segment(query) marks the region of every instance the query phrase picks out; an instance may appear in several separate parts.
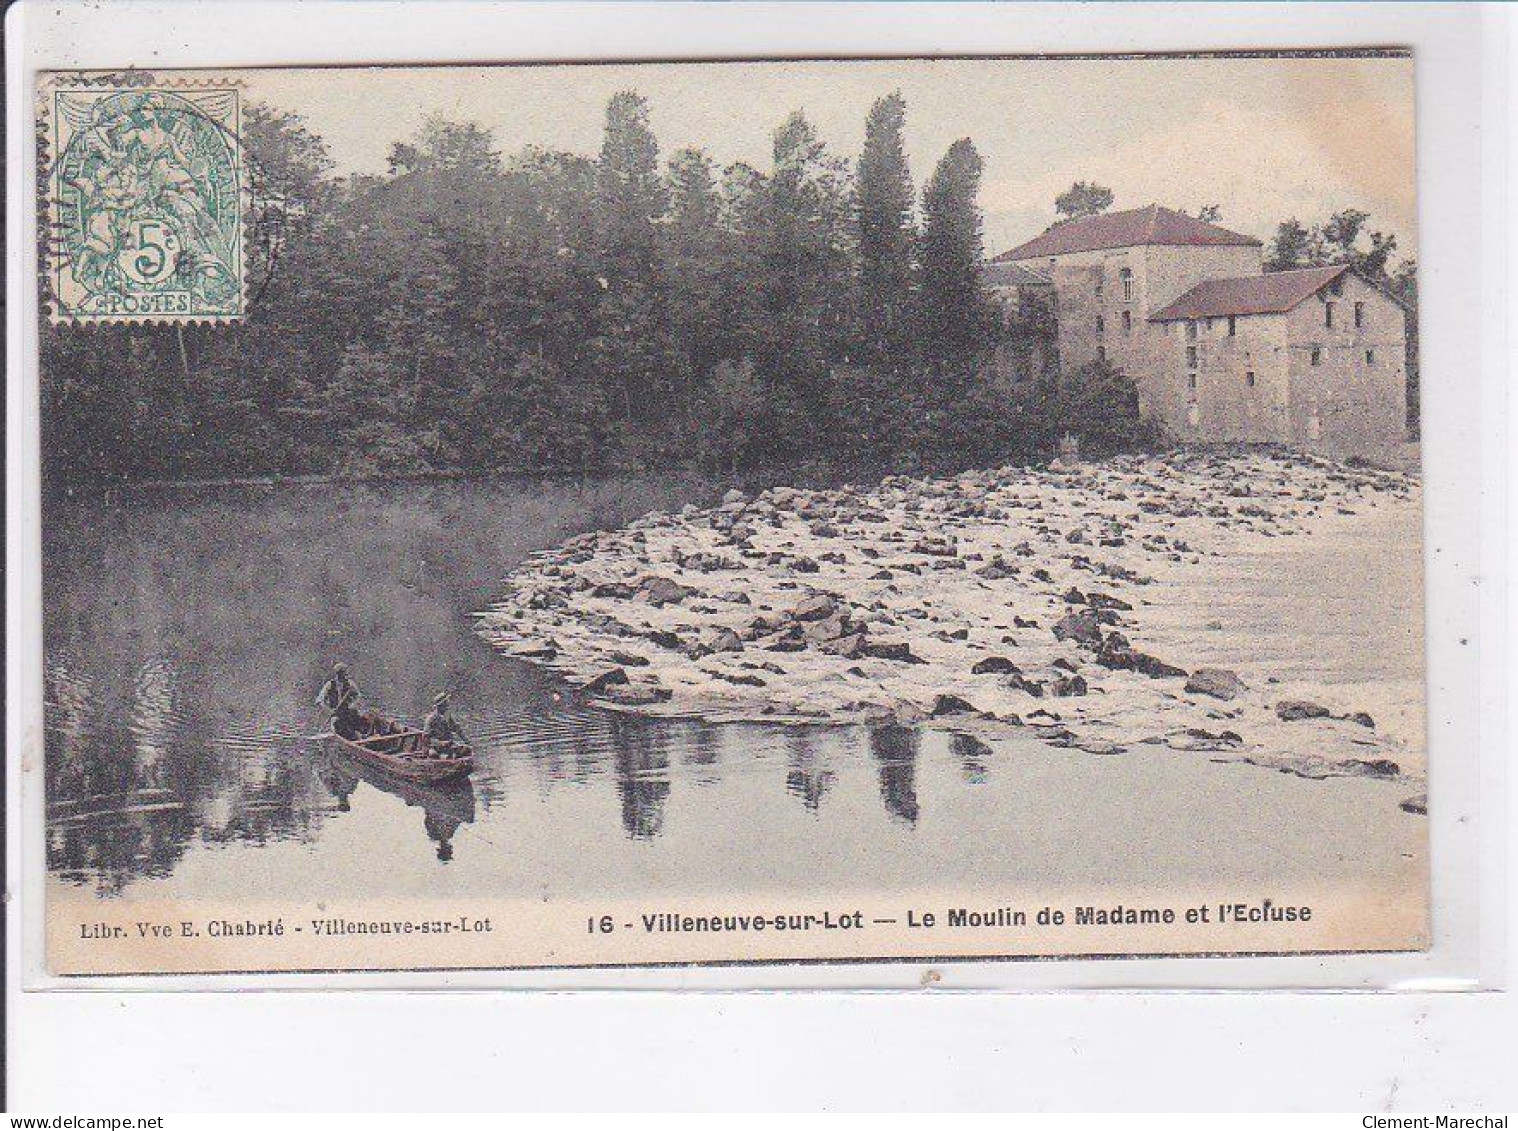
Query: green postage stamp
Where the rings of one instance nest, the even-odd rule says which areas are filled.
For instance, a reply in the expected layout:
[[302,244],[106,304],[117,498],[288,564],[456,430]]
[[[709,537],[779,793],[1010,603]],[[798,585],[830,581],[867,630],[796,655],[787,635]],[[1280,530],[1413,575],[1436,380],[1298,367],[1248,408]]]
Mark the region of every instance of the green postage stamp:
[[110,85],[105,81],[60,76],[44,87],[50,163],[46,181],[47,239],[45,257],[52,319],[59,321],[219,321],[240,319],[244,312],[243,163],[240,90],[234,85]]

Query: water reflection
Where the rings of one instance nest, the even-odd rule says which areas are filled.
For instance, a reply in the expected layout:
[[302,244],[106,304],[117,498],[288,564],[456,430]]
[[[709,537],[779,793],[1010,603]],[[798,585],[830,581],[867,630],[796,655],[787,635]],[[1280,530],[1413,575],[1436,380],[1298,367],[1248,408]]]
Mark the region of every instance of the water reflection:
[[344,814],[352,811],[351,797],[361,783],[401,800],[407,807],[420,807],[423,812],[422,828],[429,840],[434,842],[437,859],[445,863],[453,858],[453,840],[461,826],[475,822],[476,802],[473,783],[467,780],[435,784],[408,782],[388,775],[327,746],[318,757],[317,777],[335,798],[337,811]]
[[916,771],[920,739],[917,731],[899,726],[889,726],[870,730],[869,741],[871,753],[877,761],[880,793],[887,810],[896,817],[914,824],[920,818],[916,787]]
[[[610,526],[672,501],[649,487],[594,505],[580,489],[455,484],[410,489],[130,500],[122,506],[48,504],[45,568],[47,858],[53,875],[108,895],[177,873],[195,852],[198,876],[216,875],[235,886],[248,854],[279,843],[309,850],[261,883],[292,885],[349,868],[336,883],[401,881],[371,863],[383,858],[422,886],[446,863],[478,885],[541,886],[547,877],[589,867],[643,878],[654,847],[680,863],[717,858],[730,847],[712,837],[760,839],[731,865],[741,872],[781,841],[802,861],[822,847],[918,833],[921,738],[908,729],[723,727],[685,721],[655,721],[583,706],[540,669],[500,657],[472,633],[470,612],[489,603],[512,560],[597,522]],[[397,781],[308,740],[327,725],[312,700],[335,658],[349,661],[368,703],[415,725],[436,688],[452,688],[455,714],[476,743],[473,780],[449,789]],[[933,772],[983,782],[988,751],[974,740],[956,739]]]
[[[690,767],[701,767],[715,770],[720,762],[721,739],[721,728],[701,722],[694,722],[689,724],[684,737],[681,759],[683,764]],[[708,782],[718,780],[717,774],[701,774],[696,780]]]
[[950,749],[960,763],[963,780],[970,784],[984,783],[987,779],[988,767],[992,751],[988,745],[970,735],[954,732],[950,737]]
[[626,834],[634,839],[650,839],[659,833],[663,824],[665,803],[671,791],[668,748],[664,728],[657,724],[631,717],[616,716],[613,726],[616,787],[621,803],[621,821]]
[[831,786],[836,776],[833,771],[827,768],[825,751],[820,750],[813,734],[808,731],[798,731],[788,737],[788,765],[786,777],[786,788],[793,795],[799,797],[807,810],[815,813],[819,811],[822,799]]

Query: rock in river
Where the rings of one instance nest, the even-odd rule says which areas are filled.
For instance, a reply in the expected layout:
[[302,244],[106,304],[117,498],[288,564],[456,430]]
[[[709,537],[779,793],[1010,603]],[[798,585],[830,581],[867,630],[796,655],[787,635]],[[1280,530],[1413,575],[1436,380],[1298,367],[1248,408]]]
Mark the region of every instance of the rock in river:
[[935,717],[956,714],[974,713],[976,709],[969,702],[958,696],[950,694],[940,694],[936,698],[931,709],[931,715]]
[[623,706],[634,707],[666,702],[673,696],[669,689],[646,684],[630,684],[605,688],[597,695],[600,699]]
[[1193,672],[1184,687],[1187,692],[1206,695],[1222,700],[1232,700],[1248,688],[1235,672],[1227,669],[1203,668]]
[[803,600],[791,610],[791,616],[798,620],[807,622],[824,620],[833,616],[838,609],[833,599],[825,595],[818,594]]
[[1324,706],[1305,700],[1284,700],[1277,703],[1275,709],[1277,717],[1284,721],[1295,721],[1305,719],[1323,718],[1330,714],[1329,710]]
[[644,600],[656,606],[680,602],[692,591],[671,579],[656,575],[645,578],[640,587],[639,593]]
[[864,654],[873,658],[904,663],[920,664],[925,662],[913,652],[908,644],[904,642],[882,642],[867,645],[864,650]]
[[596,695],[604,693],[609,688],[628,685],[629,681],[627,674],[622,668],[616,666],[596,676],[583,685],[582,690],[589,694]]
[[1400,773],[1400,766],[1396,762],[1389,759],[1348,759],[1338,764],[1345,772],[1353,775],[1383,778],[1397,777]]
[[1085,696],[1088,691],[1088,686],[1086,681],[1079,673],[1071,676],[1061,677],[1053,681],[1049,686],[1050,694],[1057,697]]
[[971,674],[975,675],[990,674],[1015,674],[1020,672],[1020,668],[1009,659],[999,656],[988,656],[976,662],[971,669]]
[[862,632],[852,634],[824,641],[817,646],[825,653],[850,659],[855,659],[866,654],[867,636]]
[[1087,611],[1067,613],[1053,626],[1052,631],[1056,639],[1063,641],[1068,639],[1083,644],[1095,645],[1100,644],[1103,635],[1101,623],[1095,613]]
[[708,630],[702,637],[702,644],[709,653],[740,652],[744,649],[743,641],[736,632],[728,628],[722,627],[716,627]]

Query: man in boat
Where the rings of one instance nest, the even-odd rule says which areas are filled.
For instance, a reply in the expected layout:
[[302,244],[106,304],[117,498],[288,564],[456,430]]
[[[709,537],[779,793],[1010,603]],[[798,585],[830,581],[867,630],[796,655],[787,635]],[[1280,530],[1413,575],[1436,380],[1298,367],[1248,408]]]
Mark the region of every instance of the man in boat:
[[366,720],[358,708],[359,695],[356,687],[349,686],[342,694],[342,698],[332,718],[332,726],[335,733],[346,739],[355,740],[365,736],[367,731]]
[[351,692],[356,700],[358,696],[358,686],[350,679],[346,664],[342,662],[334,663],[332,676],[321,688],[316,701],[318,706],[323,707],[329,711],[336,712],[341,705],[347,693]]
[[358,710],[359,690],[349,677],[346,664],[339,662],[334,664],[332,677],[322,688],[316,700],[317,704],[332,712],[332,724],[334,732],[345,738],[356,738],[362,729],[362,718]]
[[439,757],[448,758],[456,757],[468,752],[469,743],[461,728],[449,713],[449,697],[447,692],[439,692],[434,698],[432,711],[425,719],[423,727],[431,748]]

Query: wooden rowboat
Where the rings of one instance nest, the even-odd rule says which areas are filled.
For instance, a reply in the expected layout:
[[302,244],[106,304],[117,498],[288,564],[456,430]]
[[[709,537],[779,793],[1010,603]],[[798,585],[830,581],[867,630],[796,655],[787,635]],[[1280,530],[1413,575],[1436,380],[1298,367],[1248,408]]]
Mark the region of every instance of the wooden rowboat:
[[433,782],[415,781],[402,778],[342,752],[335,743],[325,746],[318,761],[319,773],[323,782],[340,801],[347,801],[361,783],[390,796],[400,798],[406,805],[424,810],[428,827],[439,826],[457,827],[472,823],[476,817],[476,800],[472,783],[468,776]]
[[389,721],[371,716],[367,721],[369,733],[357,739],[348,739],[333,733],[327,737],[328,748],[359,763],[409,781],[428,783],[452,781],[467,777],[475,767],[471,748],[461,747],[462,753],[453,757],[441,757],[432,751],[428,738],[423,732],[401,728]]

